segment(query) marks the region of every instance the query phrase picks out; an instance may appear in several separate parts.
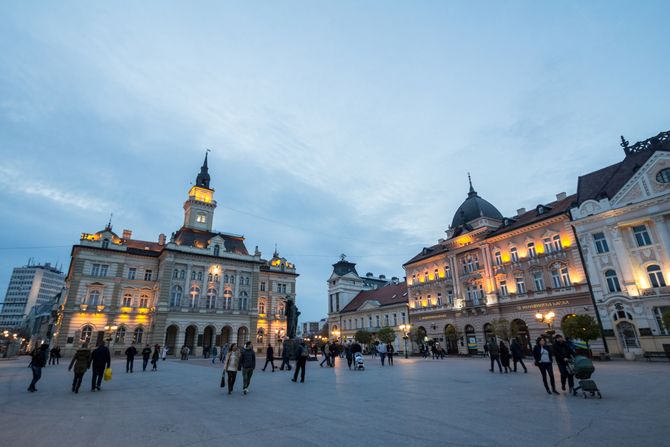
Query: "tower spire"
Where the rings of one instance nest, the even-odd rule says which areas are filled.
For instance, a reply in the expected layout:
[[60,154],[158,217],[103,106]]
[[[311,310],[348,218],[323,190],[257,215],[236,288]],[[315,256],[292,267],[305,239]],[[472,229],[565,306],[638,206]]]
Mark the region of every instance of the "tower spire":
[[207,148],[205,158],[203,164],[200,169],[200,173],[196,176],[196,186],[205,188],[210,189],[210,176],[208,172],[208,154],[209,150]]
[[468,197],[469,195],[469,197],[477,194],[473,187],[471,177],[470,172],[468,172],[469,190]]

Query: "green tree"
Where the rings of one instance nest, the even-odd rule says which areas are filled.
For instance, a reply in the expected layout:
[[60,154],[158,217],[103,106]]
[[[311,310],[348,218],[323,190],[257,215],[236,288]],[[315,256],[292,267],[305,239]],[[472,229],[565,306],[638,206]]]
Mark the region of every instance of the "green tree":
[[588,346],[590,341],[598,339],[601,335],[600,328],[597,322],[592,316],[584,314],[566,317],[562,325],[562,330],[567,337],[583,340]]
[[354,337],[357,342],[367,345],[368,344],[372,341],[372,334],[369,332],[363,329],[361,329],[355,333]]
[[381,342],[386,344],[391,343],[396,340],[396,335],[395,331],[391,328],[390,327],[386,327],[381,329],[377,332],[377,337]]
[[510,324],[508,320],[504,319],[495,320],[491,323],[493,328],[493,332],[497,337],[506,341],[509,341],[511,337]]

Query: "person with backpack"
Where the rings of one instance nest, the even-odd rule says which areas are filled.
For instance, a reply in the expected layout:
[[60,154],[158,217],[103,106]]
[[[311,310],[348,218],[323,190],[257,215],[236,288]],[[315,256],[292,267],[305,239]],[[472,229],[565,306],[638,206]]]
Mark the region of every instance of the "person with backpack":
[[137,353],[137,350],[133,342],[130,347],[127,348],[125,352],[126,358],[126,373],[132,373],[133,371],[134,358]]
[[244,348],[240,354],[240,359],[238,369],[242,371],[243,379],[243,392],[245,395],[248,393],[248,389],[250,385],[251,378],[256,365],[255,353],[251,342],[246,342]]
[[302,340],[297,350],[297,357],[296,366],[292,382],[297,382],[298,375],[299,371],[301,379],[300,382],[304,383],[306,367],[307,360],[309,356],[309,349],[306,345]]
[[146,344],[145,348],[142,350],[143,364],[143,372],[145,371],[150,359],[152,351],[149,344]]
[[28,389],[29,392],[34,392],[38,390],[35,387],[36,383],[41,379],[42,369],[46,366],[48,354],[49,344],[44,344],[39,347],[40,348],[33,351],[31,361],[29,365],[32,371],[33,377]]

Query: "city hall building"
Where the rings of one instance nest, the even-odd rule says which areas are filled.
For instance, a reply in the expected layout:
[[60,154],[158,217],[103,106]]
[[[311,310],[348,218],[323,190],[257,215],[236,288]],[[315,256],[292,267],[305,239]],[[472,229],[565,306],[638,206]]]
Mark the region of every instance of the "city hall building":
[[167,345],[170,355],[177,354],[183,345],[188,346],[195,356],[214,346],[221,346],[226,343],[253,341],[259,350],[270,343],[278,347],[287,330],[284,312],[287,300],[295,301],[297,272],[294,265],[275,252],[271,260],[264,259],[257,247],[251,254],[247,249],[244,236],[214,231],[212,227],[216,205],[206,158],[184,204],[184,224],[168,238],[162,233],[155,242],[133,239],[131,230],[124,230],[121,235],[114,232],[110,223],[102,231],[82,234],[80,243],[72,247],[71,260],[66,282],[66,298],[60,310],[60,321],[54,337],[66,356],[83,342],[96,343],[108,340],[113,354],[120,356],[131,343]]
[[[405,264],[411,323],[416,333],[412,340],[421,343],[432,340],[441,343],[451,354],[481,352],[485,343],[503,324],[510,335],[522,341],[524,347],[528,352],[535,338],[550,329],[560,330],[561,323],[565,318],[575,314],[597,315],[570,220],[570,207],[577,197],[559,193],[553,202],[540,204],[531,210],[519,209],[515,216],[503,217],[496,207],[478,195],[471,184],[466,199],[455,213],[445,239],[440,239],[437,244],[425,248]],[[538,321],[536,314],[554,315],[553,319]],[[604,348],[599,341],[591,345],[595,352]]]

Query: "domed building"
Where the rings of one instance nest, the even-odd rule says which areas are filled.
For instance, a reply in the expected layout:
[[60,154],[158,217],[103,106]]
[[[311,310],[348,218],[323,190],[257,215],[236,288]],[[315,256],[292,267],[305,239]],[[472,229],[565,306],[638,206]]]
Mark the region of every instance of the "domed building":
[[451,237],[483,227],[497,228],[502,222],[503,216],[494,205],[479,196],[473,187],[470,176],[468,173],[469,187],[469,191],[466,199],[459,207],[454,215],[448,234]]

